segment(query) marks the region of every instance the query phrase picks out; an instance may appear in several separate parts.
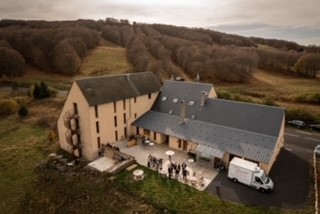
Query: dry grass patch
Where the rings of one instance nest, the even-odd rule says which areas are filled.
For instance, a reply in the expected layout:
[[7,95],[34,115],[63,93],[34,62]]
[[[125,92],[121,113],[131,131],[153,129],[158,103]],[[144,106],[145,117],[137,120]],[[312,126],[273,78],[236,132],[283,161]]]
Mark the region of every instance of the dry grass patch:
[[81,69],[81,73],[85,75],[100,75],[115,74],[128,73],[134,70],[133,66],[128,63],[126,55],[126,48],[117,47],[99,46],[90,52],[83,62]]

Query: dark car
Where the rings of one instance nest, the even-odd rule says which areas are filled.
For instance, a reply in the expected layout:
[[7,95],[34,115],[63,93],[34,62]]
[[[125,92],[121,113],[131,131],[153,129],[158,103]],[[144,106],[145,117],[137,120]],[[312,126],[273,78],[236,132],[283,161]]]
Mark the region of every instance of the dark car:
[[320,154],[320,145],[318,145],[315,147],[315,151],[314,151],[317,157],[318,156],[319,158]]
[[288,124],[297,128],[305,128],[306,124],[304,121],[298,120],[292,120],[287,122]]
[[320,124],[313,124],[309,125],[309,128],[316,131],[320,131]]

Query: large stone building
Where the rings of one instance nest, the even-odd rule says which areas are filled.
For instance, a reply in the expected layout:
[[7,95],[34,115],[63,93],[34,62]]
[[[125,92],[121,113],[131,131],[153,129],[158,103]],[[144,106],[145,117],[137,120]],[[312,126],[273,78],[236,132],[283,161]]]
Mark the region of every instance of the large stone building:
[[144,72],[124,75],[91,78],[75,81],[71,89],[58,121],[58,128],[61,147],[77,156],[82,156],[87,159],[92,160],[98,157],[99,150],[102,144],[114,143],[130,135],[142,135],[159,144],[166,144],[170,147],[188,152],[199,158],[203,158],[212,161],[215,166],[222,162],[227,163],[235,156],[259,163],[260,167],[268,173],[284,142],[284,131],[285,111],[281,108],[218,99],[212,84],[180,82],[176,81],[165,81],[162,87],[152,72]]

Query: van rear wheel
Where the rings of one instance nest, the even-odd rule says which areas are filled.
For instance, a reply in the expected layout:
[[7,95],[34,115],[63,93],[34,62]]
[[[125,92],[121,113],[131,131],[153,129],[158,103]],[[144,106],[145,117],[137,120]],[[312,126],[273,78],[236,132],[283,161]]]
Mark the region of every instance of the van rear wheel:
[[233,181],[236,183],[238,183],[238,180],[235,178],[233,178]]
[[263,193],[267,191],[263,188],[260,188],[259,191]]

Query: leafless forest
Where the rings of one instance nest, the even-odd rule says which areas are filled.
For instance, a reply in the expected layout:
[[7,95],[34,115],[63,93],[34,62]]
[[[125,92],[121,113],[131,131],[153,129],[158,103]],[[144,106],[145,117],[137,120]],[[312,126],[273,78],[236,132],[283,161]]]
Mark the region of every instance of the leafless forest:
[[156,24],[145,24],[133,22],[131,25],[128,20],[117,20],[110,17],[105,20],[99,20],[53,21],[55,22],[42,21],[0,20],[0,75],[17,76],[23,74],[26,63],[48,72],[58,72],[72,75],[78,72],[83,58],[87,55],[88,50],[96,47],[99,43],[101,37],[126,48],[128,58],[134,66],[136,71],[143,71],[150,70],[160,77],[169,78],[173,75],[177,75],[183,71],[193,79],[199,74],[202,80],[209,81],[246,82],[250,79],[254,71],[258,68],[291,75],[299,75],[313,78],[320,69],[320,46],[303,46],[293,42],[280,40],[238,36],[200,28],[190,28]]

